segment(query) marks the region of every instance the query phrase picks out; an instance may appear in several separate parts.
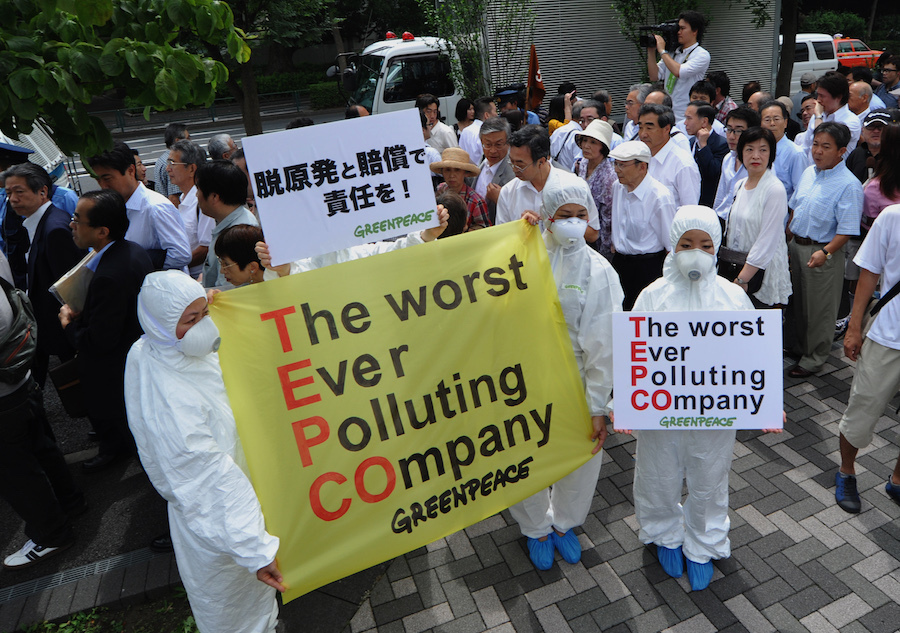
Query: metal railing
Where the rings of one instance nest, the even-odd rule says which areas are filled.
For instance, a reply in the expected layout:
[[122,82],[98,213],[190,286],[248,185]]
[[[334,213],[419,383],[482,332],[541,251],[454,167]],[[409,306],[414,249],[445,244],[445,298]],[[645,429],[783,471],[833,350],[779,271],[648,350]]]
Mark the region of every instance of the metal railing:
[[[230,97],[217,98],[209,107],[192,108],[174,111],[170,110],[159,111],[150,110],[149,120],[145,119],[143,108],[123,108],[112,110],[97,111],[92,114],[101,118],[110,130],[117,129],[121,134],[127,131],[161,127],[173,121],[198,123],[240,119],[242,115],[240,104]],[[308,90],[295,90],[291,91],[259,94],[260,104],[264,103],[266,114],[287,114],[311,109]]]

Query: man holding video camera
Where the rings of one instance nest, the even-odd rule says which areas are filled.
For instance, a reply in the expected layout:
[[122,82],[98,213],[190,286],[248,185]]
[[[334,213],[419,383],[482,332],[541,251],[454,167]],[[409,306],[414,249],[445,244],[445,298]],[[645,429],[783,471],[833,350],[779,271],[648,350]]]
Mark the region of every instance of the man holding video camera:
[[[694,11],[684,11],[679,16],[677,27],[677,40],[678,46],[673,54],[666,50],[666,40],[658,34],[654,36],[655,44],[648,46],[648,71],[651,82],[663,81],[666,92],[673,98],[673,110],[679,123],[683,120],[685,110],[689,101],[691,85],[704,78],[710,64],[710,54],[698,44],[705,31],[705,18],[701,13]],[[659,52],[660,60],[657,64],[654,51]]]

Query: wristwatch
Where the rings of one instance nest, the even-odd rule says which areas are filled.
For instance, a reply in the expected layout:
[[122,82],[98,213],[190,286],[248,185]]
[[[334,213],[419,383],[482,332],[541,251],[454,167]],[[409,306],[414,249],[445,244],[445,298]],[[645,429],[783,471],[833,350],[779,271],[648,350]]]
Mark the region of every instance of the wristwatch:
[[738,276],[735,280],[735,284],[736,283],[739,285],[746,285],[750,282],[746,281],[745,281],[739,277]]
[[826,259],[826,261],[831,259],[832,258],[832,254],[828,252],[826,248],[823,247],[821,250],[825,253]]

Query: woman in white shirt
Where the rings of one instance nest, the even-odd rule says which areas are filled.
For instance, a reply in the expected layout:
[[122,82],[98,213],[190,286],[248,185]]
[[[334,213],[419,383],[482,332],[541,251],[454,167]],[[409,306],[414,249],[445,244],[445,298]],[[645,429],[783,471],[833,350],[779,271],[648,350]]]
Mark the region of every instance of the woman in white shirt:
[[771,169],[775,159],[776,143],[774,136],[770,131],[754,126],[742,134],[737,147],[737,155],[749,175],[735,185],[735,198],[729,215],[724,245],[719,254],[719,273],[743,288],[757,307],[768,307],[786,304],[791,293],[791,285],[784,228],[788,209],[786,192],[783,185]]

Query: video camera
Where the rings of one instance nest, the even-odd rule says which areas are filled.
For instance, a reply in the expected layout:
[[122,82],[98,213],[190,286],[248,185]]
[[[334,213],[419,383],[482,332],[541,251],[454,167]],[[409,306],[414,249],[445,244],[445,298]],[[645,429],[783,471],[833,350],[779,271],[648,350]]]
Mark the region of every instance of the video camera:
[[654,35],[657,33],[661,35],[665,42],[666,50],[673,51],[679,47],[677,38],[679,29],[678,20],[670,20],[657,25],[641,26],[637,29],[643,33],[639,34],[638,44],[643,48],[656,48],[656,41]]

